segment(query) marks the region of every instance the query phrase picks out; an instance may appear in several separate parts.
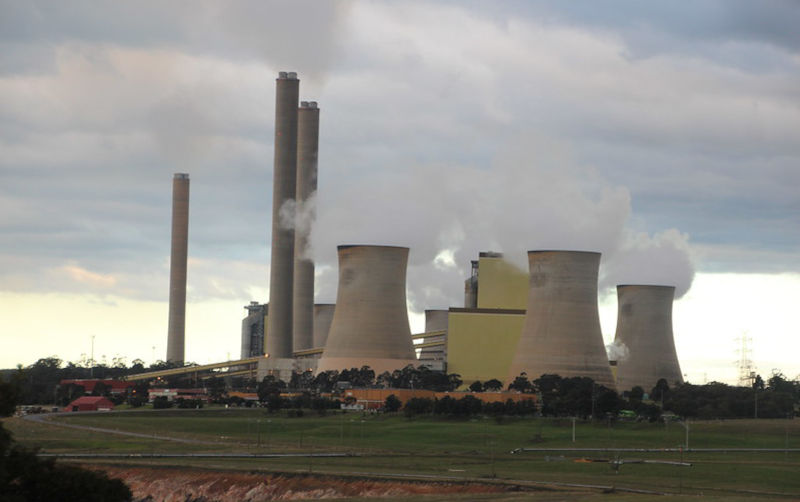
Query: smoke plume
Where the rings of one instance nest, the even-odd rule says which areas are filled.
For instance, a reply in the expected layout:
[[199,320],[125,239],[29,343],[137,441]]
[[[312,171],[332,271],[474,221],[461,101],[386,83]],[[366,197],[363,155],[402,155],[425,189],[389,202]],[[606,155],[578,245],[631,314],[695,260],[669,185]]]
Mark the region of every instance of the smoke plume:
[[608,357],[609,361],[624,361],[628,359],[629,353],[629,349],[623,342],[615,340],[613,343],[606,345],[606,350]]
[[[609,185],[591,166],[580,165],[572,159],[568,146],[533,134],[499,156],[493,165],[482,168],[452,165],[387,166],[335,186],[320,189],[318,220],[313,230],[313,257],[324,271],[318,275],[319,291],[335,291],[336,271],[336,246],[340,244],[373,244],[406,246],[411,248],[408,281],[409,304],[413,311],[463,305],[463,280],[468,274],[469,261],[485,250],[501,251],[522,269],[527,270],[527,250],[554,249],[600,251],[604,257],[601,273],[604,287],[612,287],[622,281],[629,283],[655,282],[676,286],[677,296],[688,290],[694,273],[688,251],[687,236],[671,229],[652,236],[632,232],[626,227],[631,213],[630,194],[626,187]],[[334,299],[320,296],[318,301],[330,301]]]

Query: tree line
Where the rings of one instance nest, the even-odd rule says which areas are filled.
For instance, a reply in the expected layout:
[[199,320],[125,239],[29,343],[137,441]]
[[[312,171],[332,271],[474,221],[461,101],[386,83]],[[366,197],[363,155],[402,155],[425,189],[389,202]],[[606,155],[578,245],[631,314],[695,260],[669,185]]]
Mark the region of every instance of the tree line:
[[[690,418],[775,418],[793,416],[800,401],[800,383],[777,372],[765,381],[757,375],[750,387],[732,386],[716,382],[700,385],[685,383],[671,385],[662,379],[652,390],[635,387],[620,394],[599,385],[587,378],[543,374],[531,381],[524,372],[506,385],[496,379],[472,382],[468,389],[474,392],[510,390],[526,394],[536,394],[539,414],[546,416],[571,416],[584,417],[616,414],[621,410],[629,410],[646,419],[656,419],[663,411]],[[287,383],[271,376],[260,382],[248,377],[213,377],[196,381],[187,374],[161,379],[157,384],[164,387],[205,388],[212,403],[241,405],[248,404],[241,398],[227,396],[231,390],[258,394],[260,403],[278,405],[277,396],[285,392],[305,396],[294,403],[284,400],[280,407],[323,407],[312,400],[348,387],[418,389],[440,392],[454,391],[462,385],[461,376],[409,365],[399,370],[377,374],[368,366],[315,373],[310,371],[294,372]],[[18,403],[64,406],[87,391],[79,385],[59,385],[63,379],[112,379],[149,371],[168,369],[179,365],[160,361],[146,367],[142,361],[136,360],[129,366],[117,358],[110,366],[102,364],[93,365],[66,363],[55,357],[47,357],[27,367],[3,371],[5,379],[14,378],[19,384]],[[137,407],[147,402],[150,382],[139,382],[125,395],[111,395],[107,387],[99,383],[92,394],[106,396],[117,404],[125,402]],[[199,403],[183,403],[193,407]]]

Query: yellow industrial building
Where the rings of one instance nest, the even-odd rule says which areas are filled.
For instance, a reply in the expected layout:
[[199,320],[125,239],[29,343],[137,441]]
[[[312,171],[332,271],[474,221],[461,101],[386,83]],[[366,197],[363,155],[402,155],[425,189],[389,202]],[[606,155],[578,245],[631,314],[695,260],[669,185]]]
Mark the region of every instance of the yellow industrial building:
[[524,325],[528,291],[528,273],[507,262],[500,253],[481,252],[478,260],[472,262],[472,276],[465,282],[465,308],[449,308],[446,344],[447,373],[458,373],[466,386],[477,380],[484,382],[491,379],[496,379],[506,383],[508,371]]

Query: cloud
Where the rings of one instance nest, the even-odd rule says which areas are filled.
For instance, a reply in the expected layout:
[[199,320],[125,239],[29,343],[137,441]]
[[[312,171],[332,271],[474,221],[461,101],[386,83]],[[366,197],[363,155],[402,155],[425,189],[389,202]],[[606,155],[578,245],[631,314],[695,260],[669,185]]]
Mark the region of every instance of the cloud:
[[[338,227],[339,238],[315,234],[315,254],[324,266],[322,292],[332,290],[325,275],[335,271],[335,241],[367,239],[412,246],[409,282],[421,278],[414,305],[446,306],[460,300],[460,283],[475,252],[492,248],[519,252],[536,247],[597,248],[611,271],[613,251],[637,263],[634,251],[683,253],[682,238],[667,238],[668,228],[690,236],[698,268],[760,267],[757,252],[775,252],[777,268],[796,263],[789,250],[800,244],[796,220],[800,121],[797,108],[800,62],[786,43],[759,43],[758,28],[713,28],[718,19],[702,7],[685,7],[696,14],[682,29],[678,7],[633,7],[617,25],[620,9],[609,8],[592,22],[591,5],[566,6],[510,4],[489,14],[481,4],[422,2],[398,4],[359,2],[323,6],[291,3],[207,2],[161,4],[76,3],[68,7],[34,2],[3,4],[0,39],[14,53],[0,58],[0,206],[7,217],[0,222],[3,287],[46,287],[45,271],[70,263],[119,279],[118,286],[133,295],[160,296],[169,244],[170,183],[173,171],[191,173],[190,256],[204,261],[267,263],[268,259],[274,77],[278,69],[299,69],[302,94],[318,93],[322,110],[319,210]],[[634,27],[653,24],[662,48],[632,57]],[[666,48],[683,29],[697,32],[700,54]],[[225,295],[246,290],[208,281],[197,284],[196,295]],[[735,17],[740,26],[746,17],[739,2],[727,10],[714,2],[708,9]],[[728,63],[737,58],[775,61],[767,69]],[[780,16],[786,5],[777,3],[752,20]],[[29,278],[20,277],[9,263],[24,263],[32,268]],[[257,274],[242,280],[264,288],[267,281]],[[206,270],[216,280],[220,269]]]
[[105,274],[99,274],[74,265],[66,265],[55,271],[58,274],[63,274],[72,280],[86,285],[93,288],[102,289],[109,289],[113,287],[117,284],[117,280],[114,276]]

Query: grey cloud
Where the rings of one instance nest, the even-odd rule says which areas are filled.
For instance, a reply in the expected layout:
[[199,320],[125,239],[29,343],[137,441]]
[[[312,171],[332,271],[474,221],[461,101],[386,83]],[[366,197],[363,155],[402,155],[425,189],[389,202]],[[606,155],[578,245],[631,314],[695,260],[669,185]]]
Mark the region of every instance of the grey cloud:
[[[143,275],[165,270],[169,239],[170,182],[173,171],[191,174],[190,255],[206,263],[207,278],[194,284],[196,296],[248,294],[223,280],[231,261],[253,264],[252,274],[237,271],[232,277],[254,287],[267,286],[267,272],[254,266],[268,261],[273,89],[276,66],[300,70],[302,95],[315,94],[322,106],[319,213],[315,244],[321,269],[319,294],[324,301],[335,298],[335,244],[368,241],[411,246],[410,297],[415,309],[459,304],[468,261],[480,250],[524,251],[536,247],[593,247],[607,254],[625,248],[628,235],[647,234],[638,247],[646,255],[667,228],[691,235],[691,246],[712,250],[695,258],[699,268],[756,257],[735,249],[762,250],[789,265],[796,263],[785,250],[800,242],[800,232],[795,228],[798,145],[797,63],[781,44],[763,46],[743,36],[724,48],[731,60],[770,58],[769,73],[743,65],[732,68],[707,46],[705,61],[674,49],[643,60],[622,57],[634,42],[629,27],[551,15],[539,7],[527,18],[518,11],[492,8],[500,22],[488,22],[481,7],[463,8],[461,4],[391,4],[359,2],[341,8],[322,3],[306,17],[307,4],[130,3],[9,3],[0,28],[4,42],[19,50],[0,71],[0,204],[13,218],[0,223],[4,264],[27,254],[43,258],[42,269],[58,269],[68,262],[97,274]],[[679,17],[660,19],[655,50],[676,41]],[[689,270],[679,239],[660,245],[676,257],[674,266]],[[124,290],[162,297],[161,287],[130,280]],[[304,43],[287,45],[284,38],[291,26],[314,34]],[[453,250],[456,267],[436,267],[432,262],[443,249]],[[24,70],[25,50],[40,61]]]

